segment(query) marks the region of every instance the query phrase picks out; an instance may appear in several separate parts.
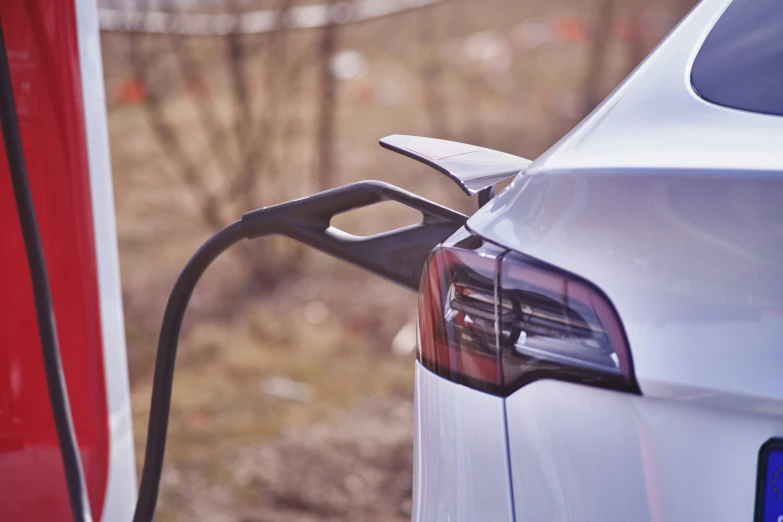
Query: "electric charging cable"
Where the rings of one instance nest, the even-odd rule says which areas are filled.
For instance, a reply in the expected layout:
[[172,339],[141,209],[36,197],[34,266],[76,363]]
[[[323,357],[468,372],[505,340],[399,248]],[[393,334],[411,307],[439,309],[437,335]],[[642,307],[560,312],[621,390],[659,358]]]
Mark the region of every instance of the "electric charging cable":
[[[467,217],[459,213],[382,182],[367,181],[336,188],[304,198],[248,212],[238,221],[224,228],[207,240],[188,262],[175,283],[165,310],[158,343],[152,391],[147,443],[137,503],[133,522],[148,522],[152,520],[156,504],[164,459],[176,355],[181,326],[188,303],[196,284],[208,266],[232,245],[244,239],[257,239],[271,235],[283,235],[362,268],[411,290],[417,292],[424,262],[432,248],[450,236],[465,223]],[[336,214],[390,200],[421,211],[423,218],[421,223],[377,235],[357,237],[330,226],[331,220]]]
[[68,399],[66,384],[63,373],[53,308],[45,261],[27,174],[21,138],[15,106],[6,45],[0,17],[0,120],[8,165],[31,277],[35,308],[47,387],[62,458],[71,510],[75,522],[92,522],[86,486]]
[[187,306],[196,284],[206,269],[215,259],[232,245],[245,238],[242,222],[235,222],[212,236],[190,259],[176,281],[168,300],[159,336],[152,390],[150,414],[148,424],[147,442],[138,497],[133,522],[149,522],[153,518],[157,499],[165,452],[172,392],[174,370],[180,330]]

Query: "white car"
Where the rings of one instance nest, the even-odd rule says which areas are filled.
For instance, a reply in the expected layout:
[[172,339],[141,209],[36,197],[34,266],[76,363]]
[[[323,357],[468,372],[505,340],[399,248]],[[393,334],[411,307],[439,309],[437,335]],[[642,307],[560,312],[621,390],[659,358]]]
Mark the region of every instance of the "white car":
[[468,220],[465,227],[435,250],[427,265],[419,305],[420,348],[416,374],[416,426],[414,522],[783,522],[783,437],[783,391],[783,3],[773,0],[704,0],[596,111],[513,180],[512,184]]

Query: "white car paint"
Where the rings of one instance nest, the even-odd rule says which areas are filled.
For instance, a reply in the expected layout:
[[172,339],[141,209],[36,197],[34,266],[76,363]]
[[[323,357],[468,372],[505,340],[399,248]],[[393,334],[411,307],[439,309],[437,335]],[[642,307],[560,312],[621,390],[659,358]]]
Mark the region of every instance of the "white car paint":
[[[444,506],[451,519],[434,510],[416,509],[413,522],[449,520],[494,520],[496,506],[504,506],[506,486],[512,491],[515,522],[734,522],[753,519],[759,449],[770,438],[783,436],[783,209],[783,118],[719,107],[701,99],[690,85],[690,67],[707,33],[730,3],[726,0],[704,0],[604,103],[468,221],[467,229],[484,239],[583,277],[604,291],[616,309],[626,330],[641,396],[551,380],[533,381],[504,399],[481,394],[417,368],[416,474],[420,485],[417,504]],[[479,489],[475,500],[485,505],[466,514],[456,510],[467,488],[450,475],[457,469],[479,470],[477,481],[495,481],[496,498]],[[504,487],[500,478],[508,466],[512,476]],[[496,438],[499,431],[508,432],[503,441]],[[505,427],[497,427],[503,410]]]
[[655,399],[554,381],[539,381],[523,388],[507,399],[510,454],[517,522],[561,521],[576,522],[638,522],[689,521],[734,522],[752,519],[755,498],[756,470],[759,447],[774,434],[783,434],[783,417],[692,404],[687,401]]
[[451,383],[433,374],[416,362],[416,377],[413,521],[486,522],[514,522],[505,429],[504,399]]

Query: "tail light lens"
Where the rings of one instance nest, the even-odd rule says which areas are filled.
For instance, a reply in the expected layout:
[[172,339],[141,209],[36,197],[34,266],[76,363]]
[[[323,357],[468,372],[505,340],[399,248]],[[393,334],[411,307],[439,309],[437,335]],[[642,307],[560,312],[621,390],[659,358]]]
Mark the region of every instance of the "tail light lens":
[[583,383],[631,392],[639,392],[633,377],[631,360],[622,326],[611,304],[601,291],[581,278],[469,236],[455,243],[437,248],[430,256],[422,278],[419,306],[419,360],[427,368],[445,378],[497,395],[508,395],[530,381],[547,378]]
[[439,247],[431,255],[423,272],[419,305],[419,359],[427,368],[444,377],[492,393],[499,393],[503,382],[497,346],[497,314],[496,281],[499,255],[503,251],[491,245],[470,245],[472,237],[453,247]]

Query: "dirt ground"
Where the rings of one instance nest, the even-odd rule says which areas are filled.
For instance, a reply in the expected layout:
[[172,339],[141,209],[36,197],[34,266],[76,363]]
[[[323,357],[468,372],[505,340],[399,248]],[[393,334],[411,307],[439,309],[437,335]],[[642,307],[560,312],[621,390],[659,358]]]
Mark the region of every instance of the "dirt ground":
[[232,472],[228,482],[207,481],[199,472],[180,471],[175,465],[167,467],[163,480],[163,488],[174,489],[182,493],[167,499],[161,507],[167,512],[177,510],[176,520],[227,522],[357,522],[371,520],[381,522],[402,522],[411,518],[412,456],[411,436],[413,429],[411,396],[393,395],[386,398],[371,400],[324,422],[288,430],[275,439],[238,448],[226,457]]

